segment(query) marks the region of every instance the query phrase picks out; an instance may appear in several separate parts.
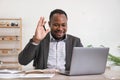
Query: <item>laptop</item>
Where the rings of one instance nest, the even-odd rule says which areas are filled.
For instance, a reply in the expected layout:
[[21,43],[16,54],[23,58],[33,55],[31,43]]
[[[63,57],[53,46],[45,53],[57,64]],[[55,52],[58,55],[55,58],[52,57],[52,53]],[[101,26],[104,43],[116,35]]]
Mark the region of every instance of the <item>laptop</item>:
[[109,51],[109,48],[102,48],[96,47],[98,48],[93,47],[95,48],[81,47],[75,47],[74,46],[73,51],[71,62],[70,71],[60,71],[61,74],[70,75],[91,75],[95,74],[93,75],[101,74],[105,72],[106,64]]

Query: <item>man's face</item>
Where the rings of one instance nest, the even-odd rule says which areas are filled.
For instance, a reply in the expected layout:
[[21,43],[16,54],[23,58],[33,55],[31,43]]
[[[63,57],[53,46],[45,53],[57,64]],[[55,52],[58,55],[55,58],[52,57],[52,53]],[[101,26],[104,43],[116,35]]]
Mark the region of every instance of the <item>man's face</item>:
[[63,14],[54,14],[51,19],[49,23],[49,25],[51,29],[51,33],[54,38],[58,40],[64,39],[63,38],[65,35],[67,31],[67,19],[65,15]]

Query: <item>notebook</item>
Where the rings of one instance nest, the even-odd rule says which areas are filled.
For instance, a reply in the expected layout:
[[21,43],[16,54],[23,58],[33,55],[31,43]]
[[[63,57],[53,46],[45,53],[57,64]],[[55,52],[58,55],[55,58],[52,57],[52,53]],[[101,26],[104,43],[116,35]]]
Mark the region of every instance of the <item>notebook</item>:
[[106,64],[109,51],[109,48],[98,48],[100,47],[95,48],[91,48],[85,47],[87,48],[83,47],[75,47],[74,46],[73,51],[71,62],[70,71],[60,71],[61,74],[72,75],[89,75],[96,74],[94,75],[99,74],[101,74],[105,72]]

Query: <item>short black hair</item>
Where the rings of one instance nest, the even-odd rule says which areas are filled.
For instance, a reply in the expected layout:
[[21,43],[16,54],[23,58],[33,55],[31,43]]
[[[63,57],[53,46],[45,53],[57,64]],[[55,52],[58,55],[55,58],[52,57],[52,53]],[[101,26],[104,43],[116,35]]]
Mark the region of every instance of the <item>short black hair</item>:
[[50,21],[52,17],[52,16],[57,13],[60,14],[64,14],[68,20],[68,18],[66,12],[61,9],[56,9],[52,11],[51,12],[49,18]]

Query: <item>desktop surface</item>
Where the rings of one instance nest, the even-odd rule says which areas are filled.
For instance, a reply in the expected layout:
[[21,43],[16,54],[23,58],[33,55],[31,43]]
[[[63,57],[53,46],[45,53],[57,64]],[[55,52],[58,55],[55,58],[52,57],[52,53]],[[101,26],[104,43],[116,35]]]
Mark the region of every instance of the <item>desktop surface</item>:
[[[8,80],[120,80],[120,74],[118,71],[118,73],[110,71],[112,70],[106,69],[106,70],[104,74],[96,75],[88,75],[74,76],[70,76],[62,75],[58,73],[56,73],[54,77],[50,78],[46,78],[42,79],[38,78],[7,78],[7,79]],[[6,80],[6,79],[5,79],[0,78],[0,80]],[[116,77],[117,76],[111,76],[114,75],[115,74],[115,75],[119,75]],[[111,73],[114,73],[112,75],[111,74]]]

